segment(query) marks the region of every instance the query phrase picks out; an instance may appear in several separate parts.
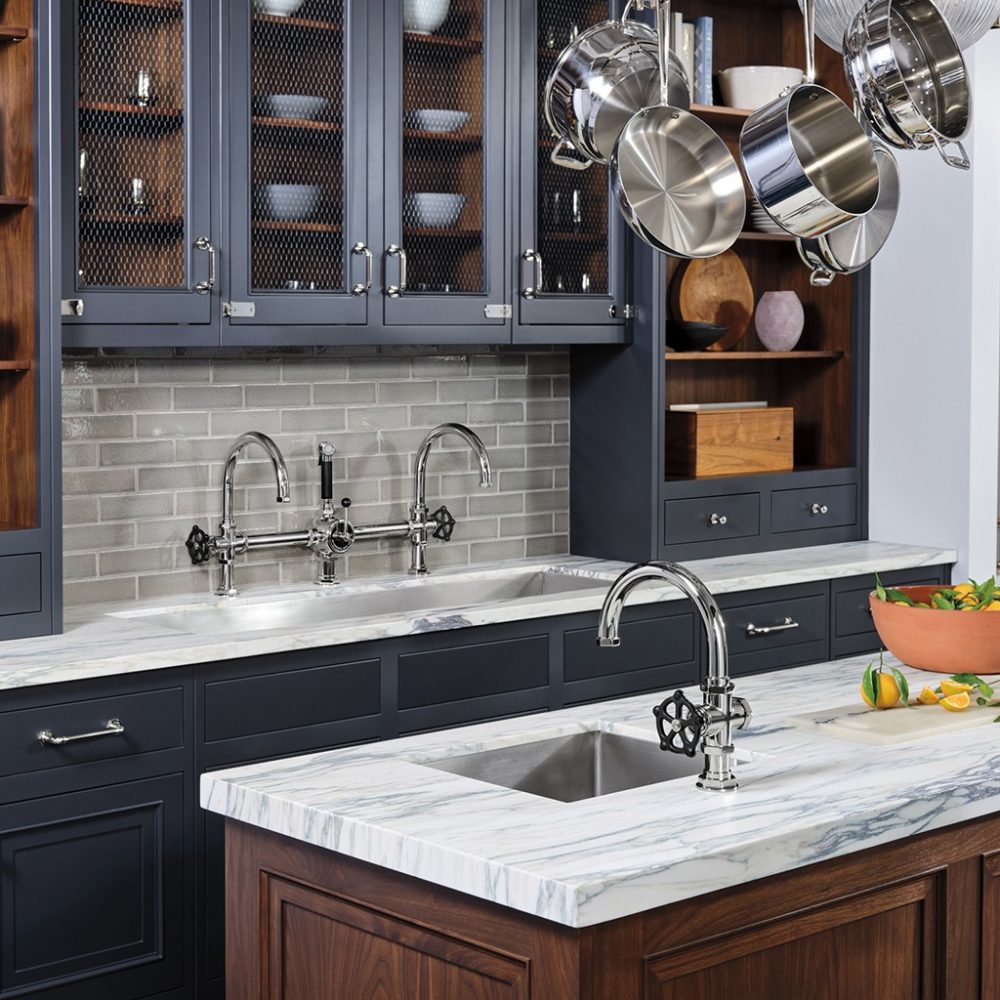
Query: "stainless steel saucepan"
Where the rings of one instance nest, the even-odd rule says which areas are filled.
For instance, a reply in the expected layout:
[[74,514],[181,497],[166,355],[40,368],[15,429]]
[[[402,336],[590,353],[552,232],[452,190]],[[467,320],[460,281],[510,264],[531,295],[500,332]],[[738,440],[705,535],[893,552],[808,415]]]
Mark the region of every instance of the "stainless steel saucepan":
[[874,208],[867,214],[852,220],[821,236],[797,241],[799,254],[804,263],[813,270],[809,283],[817,287],[827,287],[838,274],[851,274],[863,269],[874,259],[884,246],[892,231],[898,212],[900,196],[900,178],[898,165],[892,153],[884,146],[876,144],[874,150],[880,178],[880,192]]
[[809,0],[804,4],[807,54],[806,82],[750,115],[740,135],[740,150],[744,168],[753,191],[764,209],[778,225],[795,236],[812,239],[868,212],[875,206],[879,191],[879,173],[871,141],[850,108],[836,95],[815,83],[814,0]]
[[[584,31],[566,47],[558,57],[546,85],[544,106],[547,122],[558,142],[551,155],[552,163],[574,169],[585,169],[595,162],[608,165],[621,130],[636,112],[656,102],[660,87],[659,55],[656,34],[648,24],[630,19],[632,11],[643,9],[643,1],[629,0],[619,21],[602,22]],[[686,109],[690,106],[690,87],[680,59],[671,51],[668,72],[670,97],[672,105]]]
[[[875,133],[890,144],[903,149],[937,148],[947,164],[960,169],[970,169],[970,160],[962,144],[971,124],[971,91],[966,64],[954,34],[932,0],[870,0],[853,18],[845,38],[844,59],[848,80],[866,118]],[[948,151],[952,145],[958,150],[953,154]]]
[[725,143],[706,123],[686,110],[670,105],[669,44],[670,0],[657,0],[657,31],[660,59],[661,104],[638,111],[626,124],[617,141],[611,161],[611,178],[618,206],[632,230],[655,250],[683,258],[704,258],[718,255],[732,246],[744,225],[746,206],[745,191],[737,163]]

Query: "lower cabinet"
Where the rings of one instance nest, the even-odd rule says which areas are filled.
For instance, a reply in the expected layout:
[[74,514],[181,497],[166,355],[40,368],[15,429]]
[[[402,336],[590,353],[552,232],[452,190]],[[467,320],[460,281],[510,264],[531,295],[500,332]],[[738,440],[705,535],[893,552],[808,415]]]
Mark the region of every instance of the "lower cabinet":
[[380,996],[418,1000],[605,1000],[993,1000],[1000,995],[1000,853],[1000,818],[988,817],[878,848],[876,864],[869,850],[578,930],[569,928],[237,823],[227,823],[227,848],[233,861],[230,905],[234,918],[228,960],[230,987],[241,1000],[347,1000]]
[[[59,1000],[194,1000],[225,998],[224,822],[197,807],[197,776],[210,770],[595,701],[695,684],[704,670],[705,643],[701,625],[687,602],[627,606],[622,618],[620,649],[598,649],[595,612],[423,634],[354,645],[297,651],[122,677],[0,693],[0,1000],[15,996]],[[879,648],[863,607],[872,577],[739,593],[722,597],[735,676]],[[430,951],[417,962],[429,996],[531,997],[516,965],[503,955],[457,950],[414,932]],[[346,908],[337,927],[336,950],[363,947],[365,914]],[[714,996],[710,973],[694,972],[681,986],[657,986],[649,996]],[[329,932],[325,912],[301,918],[294,937],[306,949]],[[389,927],[383,932],[386,962],[406,955],[411,932]],[[887,582],[940,582],[947,578],[943,567],[886,576]],[[46,728],[59,735],[99,734],[64,746],[44,746],[37,737]],[[1000,934],[1000,889],[994,907]],[[349,997],[368,995],[360,985]],[[833,935],[831,949],[845,943]],[[456,960],[440,959],[441,948]]]
[[125,1000],[183,988],[188,980],[187,947],[191,926],[185,843],[189,823],[184,774],[170,774],[0,806],[0,997],[42,995],[48,1000]]

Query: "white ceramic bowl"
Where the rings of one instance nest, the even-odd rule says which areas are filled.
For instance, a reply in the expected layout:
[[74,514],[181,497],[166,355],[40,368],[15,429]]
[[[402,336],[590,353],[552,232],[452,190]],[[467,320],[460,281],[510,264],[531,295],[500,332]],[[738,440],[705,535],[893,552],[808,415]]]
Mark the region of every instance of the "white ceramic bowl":
[[446,20],[450,9],[450,0],[403,0],[403,15],[404,31],[427,35],[432,34],[438,30]]
[[435,109],[416,109],[406,113],[404,120],[406,127],[417,130],[439,133],[453,133],[458,131],[468,123],[471,117],[468,112],[457,110]]
[[264,115],[279,118],[285,118],[305,120],[314,120],[325,116],[329,112],[330,102],[327,98],[311,95],[281,94],[268,94],[259,98],[260,113]]
[[306,0],[254,0],[254,6],[257,11],[268,15],[284,17],[290,16],[297,12],[303,5]]
[[416,192],[404,194],[403,209],[404,224],[420,227],[440,229],[448,228],[456,223],[464,208],[467,200],[465,195],[448,193]]
[[314,216],[322,198],[322,189],[321,185],[295,184],[266,184],[255,187],[255,193],[258,210],[262,217],[278,221],[305,221]]
[[784,90],[802,83],[804,79],[803,71],[795,68],[766,66],[743,66],[721,71],[718,75],[723,100],[727,106],[741,109],[754,110],[767,104],[779,97]]

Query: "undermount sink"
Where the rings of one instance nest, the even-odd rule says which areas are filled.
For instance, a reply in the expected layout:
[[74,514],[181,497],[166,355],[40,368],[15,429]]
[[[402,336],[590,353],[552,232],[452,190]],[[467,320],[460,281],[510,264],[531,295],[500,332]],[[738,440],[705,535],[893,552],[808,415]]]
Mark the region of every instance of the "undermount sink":
[[601,730],[592,730],[561,737],[525,743],[422,763],[432,768],[562,802],[575,802],[649,785],[699,775],[703,765],[703,757],[691,758],[661,751],[657,743]]
[[194,633],[230,634],[289,628],[306,628],[345,623],[352,620],[396,613],[418,614],[482,604],[503,603],[531,597],[569,595],[585,591],[604,592],[607,581],[554,570],[529,569],[524,571],[451,577],[402,580],[385,587],[361,586],[355,591],[347,585],[324,592],[314,591],[290,597],[224,599],[216,604],[149,612],[124,612],[117,617],[140,618],[147,624]]

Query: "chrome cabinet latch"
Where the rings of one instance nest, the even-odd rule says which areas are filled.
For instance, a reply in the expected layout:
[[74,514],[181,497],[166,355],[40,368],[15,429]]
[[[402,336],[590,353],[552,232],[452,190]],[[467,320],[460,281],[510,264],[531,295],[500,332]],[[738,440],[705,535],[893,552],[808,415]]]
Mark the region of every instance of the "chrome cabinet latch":
[[223,302],[223,316],[230,318],[254,318],[256,310],[254,302],[236,302]]
[[74,316],[79,317],[84,315],[84,301],[80,299],[61,299],[61,316]]
[[512,306],[509,304],[489,304],[484,307],[485,319],[508,319],[512,318]]

